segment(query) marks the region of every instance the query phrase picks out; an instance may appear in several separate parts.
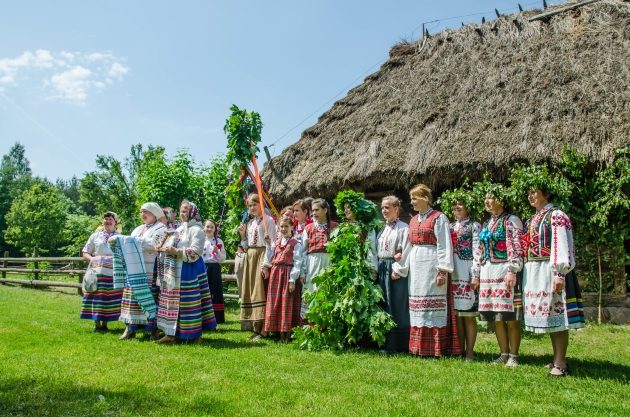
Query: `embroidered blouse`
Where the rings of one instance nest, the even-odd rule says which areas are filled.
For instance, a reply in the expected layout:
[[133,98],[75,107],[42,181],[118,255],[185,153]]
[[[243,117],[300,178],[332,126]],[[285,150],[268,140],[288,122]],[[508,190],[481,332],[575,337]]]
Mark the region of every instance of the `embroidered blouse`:
[[558,209],[554,209],[553,204],[548,204],[534,215],[527,223],[523,241],[527,261],[550,261],[554,277],[560,279],[564,279],[565,275],[571,271],[575,265],[575,259],[572,230],[572,226],[570,220],[566,214]]
[[206,235],[205,239],[203,252],[202,256],[204,263],[218,263],[223,262],[226,258],[226,252],[224,244],[221,239],[210,238]]
[[[250,219],[247,225],[246,239],[241,241],[241,245],[245,250],[251,247],[254,248],[265,248],[266,244],[264,239],[265,235],[265,229],[262,217]],[[276,226],[272,217],[266,214],[269,236],[272,242],[276,240]]]
[[[295,237],[287,238],[283,237],[279,240],[273,241],[271,245],[267,245],[265,255],[265,260],[262,267],[271,267],[274,265],[280,265],[291,266],[289,282],[294,282],[300,278],[303,261],[303,249],[301,244]],[[293,249],[291,250],[291,245],[293,245]],[[281,251],[286,253],[280,253]]]
[[402,253],[404,247],[408,244],[409,238],[409,225],[397,219],[391,223],[386,223],[384,227],[379,231],[378,236],[377,253],[379,259],[393,258],[396,253]]
[[183,260],[183,262],[192,263],[196,261],[202,256],[204,248],[206,234],[198,224],[189,225],[187,221],[177,228],[173,238],[166,245],[173,247],[177,249],[176,257]]
[[473,266],[472,268],[473,278],[479,279],[481,267],[487,262],[496,263],[508,263],[508,270],[515,273],[520,271],[523,265],[522,254],[522,223],[519,218],[504,211],[499,215],[493,215],[489,220],[484,223],[484,226],[478,235],[479,240],[473,251]]
[[109,238],[116,235],[118,233],[116,231],[109,233],[104,230],[98,230],[90,236],[88,240],[82,250],[82,253],[86,253],[92,256],[113,256],[111,249],[108,243]]
[[[454,271],[453,256],[453,251],[448,218],[442,213],[434,210],[430,209],[413,217],[409,227],[409,240],[404,248],[401,260],[392,265],[393,271],[405,278],[409,273],[410,261],[414,247],[431,246],[436,247],[437,267],[437,271],[445,271],[450,273]],[[431,221],[433,225],[430,236],[426,231],[426,224]],[[412,239],[412,236],[415,236],[420,240]],[[416,244],[412,241],[421,242]],[[424,241],[421,236],[425,237]]]
[[464,220],[452,222],[450,225],[453,248],[454,253],[462,260],[473,260],[473,249],[478,243],[478,235],[481,230],[481,226],[480,224],[469,219],[464,219]]

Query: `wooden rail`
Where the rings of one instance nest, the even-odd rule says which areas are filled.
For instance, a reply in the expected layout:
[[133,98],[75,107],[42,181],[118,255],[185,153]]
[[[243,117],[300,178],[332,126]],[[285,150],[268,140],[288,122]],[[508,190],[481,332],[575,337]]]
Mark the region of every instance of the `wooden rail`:
[[[88,261],[81,257],[34,257],[18,258],[5,256],[0,259],[0,284],[16,284],[37,287],[56,287],[77,288],[78,294],[82,294],[82,280],[86,269],[76,269],[75,263],[81,263],[87,266]],[[46,280],[40,278],[44,275],[62,275],[75,276],[78,278],[77,282],[70,282]],[[228,283],[237,282],[236,275],[231,273],[223,273],[222,277],[223,283]],[[66,264],[68,266],[59,268],[49,269],[40,268],[40,264],[45,262],[53,265]],[[14,274],[29,275],[33,277],[23,279],[7,278],[7,274]],[[230,299],[238,299],[240,295],[236,294],[225,293],[223,298]],[[227,265],[234,266],[235,260],[225,260],[221,265]],[[31,262],[33,267],[25,265]]]

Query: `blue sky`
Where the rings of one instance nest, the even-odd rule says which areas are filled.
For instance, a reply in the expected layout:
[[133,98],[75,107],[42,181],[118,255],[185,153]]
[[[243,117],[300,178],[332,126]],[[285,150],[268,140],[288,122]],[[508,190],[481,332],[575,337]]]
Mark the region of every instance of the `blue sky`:
[[[200,162],[225,151],[226,141],[222,128],[231,104],[260,112],[263,122],[263,145],[276,144],[270,148],[272,156],[299,139],[300,134],[349,89],[357,85],[386,60],[389,49],[402,39],[411,40],[420,37],[422,23],[444,18],[465,16],[426,24],[431,33],[460,24],[494,18],[494,7],[503,12],[514,12],[518,2],[493,0],[391,1],[354,0],[212,1],[22,1],[4,3],[0,15],[0,156],[16,141],[23,143],[35,174],[53,179],[82,175],[93,168],[96,154],[108,154],[124,159],[133,143],[162,145],[171,156],[178,148],[187,148]],[[526,8],[542,8],[542,1],[521,1]]]

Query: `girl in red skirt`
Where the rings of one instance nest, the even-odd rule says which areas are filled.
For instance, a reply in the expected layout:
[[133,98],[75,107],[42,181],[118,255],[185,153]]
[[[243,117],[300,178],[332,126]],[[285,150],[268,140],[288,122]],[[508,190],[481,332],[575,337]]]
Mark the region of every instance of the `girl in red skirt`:
[[299,309],[299,305],[295,301],[296,297],[301,300],[301,290],[299,280],[302,263],[302,245],[292,236],[293,220],[283,216],[279,222],[280,238],[271,244],[271,239],[266,239],[267,247],[263,269],[264,276],[269,279],[267,295],[264,332],[280,332],[280,342],[289,342],[291,330],[300,324],[295,319],[297,315],[295,309]]

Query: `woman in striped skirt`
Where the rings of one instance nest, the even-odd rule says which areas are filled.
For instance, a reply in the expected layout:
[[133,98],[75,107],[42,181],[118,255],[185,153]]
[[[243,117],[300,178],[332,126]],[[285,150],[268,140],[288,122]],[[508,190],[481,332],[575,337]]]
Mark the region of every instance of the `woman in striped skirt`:
[[112,253],[107,240],[117,234],[116,227],[119,222],[116,214],[110,211],[104,214],[102,227],[92,234],[82,250],[82,257],[89,261],[88,269],[92,269],[97,278],[97,289],[93,292],[84,292],[81,307],[81,318],[95,321],[94,331],[108,331],[108,322],[119,320],[120,313],[122,290],[113,288],[113,276]]
[[161,344],[172,344],[178,339],[195,342],[199,342],[203,331],[216,328],[217,324],[214,314],[207,278],[206,268],[202,258],[205,236],[196,205],[187,200],[183,200],[180,207],[180,216],[181,224],[177,229],[158,250],[161,254],[158,264],[158,283],[160,290],[157,318],[157,327],[166,334],[157,342]]

